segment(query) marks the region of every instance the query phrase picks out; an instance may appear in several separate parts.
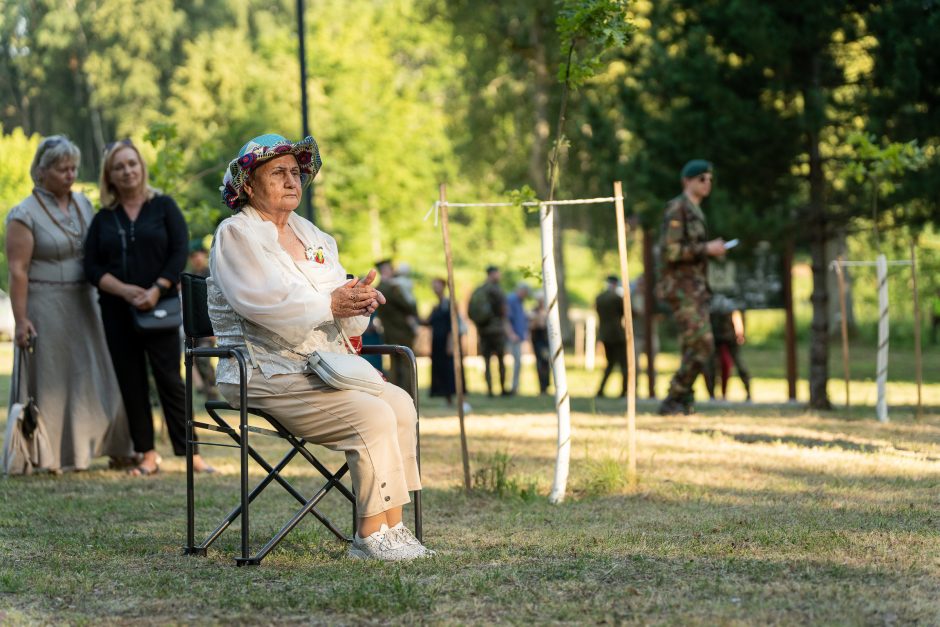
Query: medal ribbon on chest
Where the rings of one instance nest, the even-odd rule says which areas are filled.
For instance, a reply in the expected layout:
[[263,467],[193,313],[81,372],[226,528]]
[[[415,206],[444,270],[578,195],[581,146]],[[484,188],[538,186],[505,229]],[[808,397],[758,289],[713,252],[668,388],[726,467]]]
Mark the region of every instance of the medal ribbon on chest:
[[307,247],[305,250],[305,257],[309,260],[314,261],[320,264],[325,264],[325,255],[322,246],[318,246],[315,251],[313,247]]

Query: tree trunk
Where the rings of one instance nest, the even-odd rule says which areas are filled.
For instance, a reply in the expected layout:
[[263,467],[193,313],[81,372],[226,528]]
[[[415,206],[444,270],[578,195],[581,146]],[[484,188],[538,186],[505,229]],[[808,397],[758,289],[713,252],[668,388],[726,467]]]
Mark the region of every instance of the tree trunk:
[[810,408],[827,410],[833,408],[827,394],[828,372],[828,351],[829,333],[827,276],[828,272],[827,246],[829,231],[825,205],[825,185],[822,160],[820,152],[820,132],[825,114],[820,82],[820,60],[818,54],[811,61],[811,84],[804,90],[805,116],[807,123],[807,135],[810,172],[809,177],[809,214],[812,231],[811,252],[813,280],[812,302],[813,310],[809,372]]
[[[529,174],[539,199],[547,199],[550,193],[548,175],[545,167],[549,144],[551,123],[549,117],[550,92],[553,84],[552,75],[547,64],[545,47],[542,35],[542,24],[537,17],[532,20],[531,39],[533,49],[532,64],[534,78],[533,89],[534,134],[529,163]],[[555,208],[553,219],[553,243],[558,294],[558,302],[562,341],[569,344],[574,332],[569,317],[569,301],[566,289],[566,280],[563,231],[563,213]]]

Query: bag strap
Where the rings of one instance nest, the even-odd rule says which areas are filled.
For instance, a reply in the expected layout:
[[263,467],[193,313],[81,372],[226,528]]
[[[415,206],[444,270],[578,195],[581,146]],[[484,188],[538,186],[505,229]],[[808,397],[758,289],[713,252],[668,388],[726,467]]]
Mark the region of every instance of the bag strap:
[[[337,328],[339,335],[343,338],[344,344],[350,354],[358,354],[340,323],[334,318],[333,324]],[[315,291],[322,293],[322,291],[316,285],[299,266],[297,261],[293,260],[295,265],[298,265],[298,269],[307,281]],[[351,275],[347,275],[347,280],[352,280],[348,277]],[[301,243],[305,243],[302,239]]]
[[128,280],[127,261],[127,251],[126,232],[121,224],[117,214],[117,208],[111,210],[121,240],[122,252],[122,267],[124,275],[124,281]]
[[34,355],[35,349],[35,337],[31,336],[28,341],[27,348],[21,352],[26,361],[27,369],[27,385],[28,405],[36,405],[36,367]]
[[21,395],[21,389],[23,362],[25,358],[24,354],[25,350],[14,344],[14,361],[15,367],[11,374],[10,389],[10,396],[9,407],[22,402]]

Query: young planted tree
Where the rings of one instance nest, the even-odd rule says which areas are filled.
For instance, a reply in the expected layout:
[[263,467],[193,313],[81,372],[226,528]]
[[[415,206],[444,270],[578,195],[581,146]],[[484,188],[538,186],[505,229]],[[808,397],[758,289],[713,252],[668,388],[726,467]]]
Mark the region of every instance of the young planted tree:
[[554,481],[549,498],[551,502],[558,503],[564,499],[568,476],[570,453],[570,399],[567,388],[558,303],[558,284],[554,259],[554,222],[555,207],[550,204],[553,200],[559,171],[559,156],[565,141],[565,126],[568,101],[571,93],[596,74],[601,65],[601,57],[610,50],[623,47],[634,30],[627,14],[628,0],[563,0],[557,20],[557,29],[564,57],[559,69],[558,78],[562,85],[561,101],[552,152],[548,162],[549,183],[547,204],[540,205],[540,217],[542,249],[542,271],[548,314],[549,341],[555,384],[556,411],[558,416],[558,438]]

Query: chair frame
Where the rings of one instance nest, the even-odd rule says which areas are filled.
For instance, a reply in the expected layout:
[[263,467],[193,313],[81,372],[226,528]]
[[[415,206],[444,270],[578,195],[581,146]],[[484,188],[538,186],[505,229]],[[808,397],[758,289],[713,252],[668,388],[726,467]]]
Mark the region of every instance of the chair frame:
[[[241,537],[240,556],[234,558],[238,566],[257,565],[310,513],[339,539],[347,543],[352,541],[357,522],[355,496],[341,481],[349,469],[346,462],[335,472],[331,472],[307,447],[308,441],[293,435],[268,413],[249,407],[246,384],[248,365],[247,349],[244,345],[220,347],[197,347],[194,341],[207,335],[198,334],[191,316],[187,316],[187,305],[193,302],[192,280],[205,281],[203,277],[183,273],[185,347],[186,419],[186,491],[187,513],[186,543],[182,550],[185,555],[205,556],[209,547],[236,519],[241,518]],[[199,442],[199,446],[217,446],[240,449],[240,501],[202,542],[197,544],[195,538],[195,475],[193,465],[196,428],[228,434],[236,443]],[[215,425],[194,421],[193,368],[196,358],[234,358],[239,368],[240,392],[239,409],[235,408],[225,401],[206,401],[205,408]],[[278,483],[301,504],[300,508],[255,554],[251,554],[249,505],[273,482]],[[327,480],[311,497],[307,499],[280,473],[298,454],[306,460]],[[352,504],[352,532],[346,535],[316,506],[334,488]],[[409,347],[395,345],[362,346],[362,355],[388,355],[409,360],[412,372],[412,388],[409,392],[418,412],[417,371],[415,356]],[[291,448],[274,467],[250,445],[249,433],[285,439]],[[423,540],[421,490],[412,492],[416,538]],[[268,473],[255,487],[249,490],[249,457]],[[239,415],[238,429],[218,414],[222,411],[237,411]],[[274,429],[249,425],[248,415],[257,416],[267,421]],[[420,475],[420,431],[416,423],[418,466]]]

